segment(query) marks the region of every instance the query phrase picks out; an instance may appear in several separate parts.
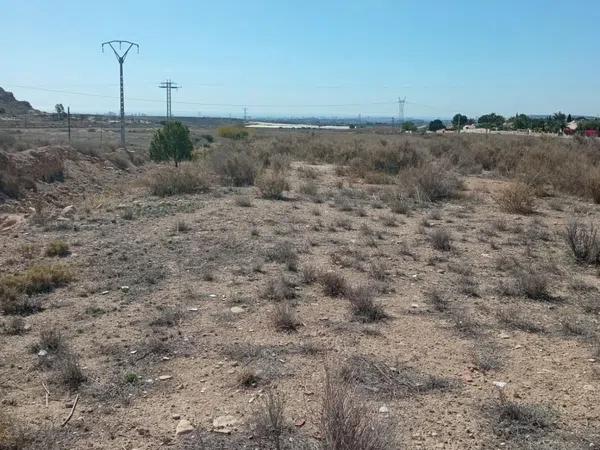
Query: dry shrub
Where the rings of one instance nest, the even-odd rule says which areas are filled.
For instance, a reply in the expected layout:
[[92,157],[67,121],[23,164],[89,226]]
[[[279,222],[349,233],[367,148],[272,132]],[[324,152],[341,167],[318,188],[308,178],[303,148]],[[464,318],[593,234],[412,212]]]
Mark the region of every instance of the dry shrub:
[[463,185],[462,181],[447,164],[441,163],[433,162],[411,170],[407,172],[406,177],[409,182],[411,182],[415,198],[420,202],[433,202],[452,199],[457,197],[459,192]]
[[534,202],[534,190],[529,185],[519,182],[517,183],[513,183],[505,187],[495,199],[502,210],[509,213],[518,214],[530,214],[533,212]]
[[22,318],[17,316],[14,316],[7,319],[3,326],[4,332],[8,335],[20,335],[24,334],[26,330],[25,326],[25,322]]
[[70,254],[69,245],[65,242],[61,240],[55,240],[50,242],[47,247],[45,252],[46,256],[55,257],[53,256],[64,257]]
[[260,377],[255,370],[249,367],[244,367],[238,376],[238,384],[243,387],[247,388],[251,387],[255,387],[260,381]]
[[431,243],[434,249],[442,251],[450,251],[452,248],[452,239],[450,234],[447,230],[443,229],[434,229],[428,236]]
[[268,251],[266,256],[269,261],[285,264],[288,270],[292,271],[296,271],[298,262],[298,256],[294,247],[292,243],[288,241],[284,241],[277,244]]
[[520,404],[510,401],[498,401],[491,409],[490,413],[493,421],[494,430],[497,434],[509,439],[527,436],[538,433],[544,432],[552,427],[552,418],[553,414],[546,408],[536,405],[530,405]]
[[582,263],[600,263],[600,244],[594,224],[591,224],[587,227],[576,220],[572,220],[566,227],[565,238],[570,249],[577,262]]
[[330,450],[390,450],[394,448],[394,440],[389,431],[367,413],[367,409],[350,387],[339,375],[333,375],[328,369],[326,373],[321,418],[321,430],[326,448]]
[[587,188],[589,195],[596,204],[600,204],[600,171],[596,170],[596,172],[592,175],[590,175],[587,184]]
[[210,177],[204,168],[198,165],[187,163],[183,163],[176,167],[162,167],[148,176],[145,181],[152,195],[163,197],[182,194],[190,194],[209,191],[210,183]]
[[219,136],[225,138],[235,140],[243,140],[249,137],[249,131],[242,126],[225,126],[221,127],[217,130]]
[[324,294],[331,297],[337,297],[341,296],[345,294],[348,288],[348,284],[345,278],[340,274],[333,272],[329,271],[322,274],[319,278],[320,284],[322,285]]
[[436,311],[441,312],[447,311],[449,307],[449,302],[447,297],[445,293],[444,293],[439,290],[435,289],[426,293],[426,300]]
[[318,279],[318,270],[315,266],[311,265],[304,265],[302,268],[302,275],[304,283],[308,284],[312,284],[316,282]]
[[223,184],[235,186],[253,186],[258,170],[258,165],[255,158],[246,150],[231,146],[220,148],[211,154],[210,160],[211,166],[214,171],[220,178]]
[[355,318],[363,322],[373,322],[382,320],[388,317],[381,305],[376,304],[373,299],[372,289],[370,286],[360,285],[346,289],[345,294],[350,303],[350,308],[352,313]]
[[285,418],[285,398],[283,393],[272,390],[269,390],[263,400],[259,411],[258,411],[254,420],[255,424],[255,431],[259,438],[267,443],[269,446],[278,450],[283,448],[281,443],[283,434],[287,431],[287,426]]
[[290,332],[294,331],[298,328],[299,324],[297,320],[293,311],[290,306],[287,302],[281,302],[275,305],[272,315],[272,321],[276,329],[280,331]]
[[285,173],[281,171],[272,170],[264,170],[256,180],[256,184],[260,191],[263,198],[276,200],[279,199],[283,199],[283,192],[290,189]]
[[283,277],[277,277],[269,280],[266,287],[264,295],[271,300],[276,301],[280,301],[288,299],[292,299],[296,297],[296,292],[293,283]]
[[73,278],[72,272],[65,266],[56,264],[58,265],[42,265],[34,266],[27,270],[18,274],[8,276],[0,281],[0,302],[5,294],[10,296],[14,293],[23,293],[29,295],[53,291],[51,290],[68,284]]

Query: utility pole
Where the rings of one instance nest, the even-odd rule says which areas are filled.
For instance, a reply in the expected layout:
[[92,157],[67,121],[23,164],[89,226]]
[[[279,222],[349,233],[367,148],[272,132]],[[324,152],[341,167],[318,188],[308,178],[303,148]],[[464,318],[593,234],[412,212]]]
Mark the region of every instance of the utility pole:
[[406,100],[406,96],[405,98],[400,98],[398,99],[399,109],[399,122],[398,124],[401,128],[404,122],[404,109]]
[[172,119],[171,102],[171,89],[178,89],[182,86],[179,86],[175,83],[168,79],[160,84],[158,87],[161,88],[166,89],[166,121],[168,122]]
[[68,135],[68,139],[69,145],[71,142],[71,120],[70,111],[70,107],[69,105],[67,109]]
[[[123,75],[123,64],[130,49],[135,46],[137,50],[139,54],[139,45],[133,42],[121,40],[115,40],[102,43],[102,50],[104,53],[104,46],[109,45],[113,51],[119,63],[120,75],[120,116],[121,128],[120,132],[121,142],[121,146],[125,148],[125,127],[124,98]],[[128,45],[127,49],[121,54],[119,53],[122,49],[123,44]],[[119,47],[119,51],[114,47],[117,43]]]

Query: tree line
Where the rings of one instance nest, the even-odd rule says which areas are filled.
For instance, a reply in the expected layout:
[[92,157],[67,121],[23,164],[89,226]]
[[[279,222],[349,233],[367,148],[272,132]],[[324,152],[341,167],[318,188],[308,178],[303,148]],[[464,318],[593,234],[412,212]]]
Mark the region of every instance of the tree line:
[[[566,115],[560,111],[546,117],[535,117],[524,114],[520,114],[507,118],[499,114],[493,113],[485,114],[476,119],[467,117],[466,115],[458,113],[452,118],[451,125],[452,129],[461,129],[466,125],[473,125],[478,128],[482,128],[494,130],[531,130],[535,132],[556,133],[562,133],[570,122],[574,120],[578,123],[577,133],[582,133],[586,130],[600,130],[600,119],[596,118],[574,117],[570,114]],[[430,122],[428,126],[428,130],[434,132],[448,128],[442,120],[437,119]],[[407,122],[403,124],[403,130],[408,131],[417,131],[415,124],[411,122]]]

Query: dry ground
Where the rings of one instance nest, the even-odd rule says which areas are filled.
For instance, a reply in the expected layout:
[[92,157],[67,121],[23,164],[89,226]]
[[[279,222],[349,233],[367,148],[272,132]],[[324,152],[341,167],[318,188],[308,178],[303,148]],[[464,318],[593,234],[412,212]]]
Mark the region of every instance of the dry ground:
[[[411,201],[390,210],[389,184],[381,185],[329,162],[296,159],[284,172],[289,185],[280,200],[265,199],[257,187],[225,187],[212,184],[208,192],[162,197],[151,196],[143,179],[156,168],[149,164],[123,172],[112,169],[107,183],[76,200],[66,220],[28,215],[0,235],[0,264],[3,276],[22,273],[33,265],[63,265],[73,272],[73,280],[50,292],[30,297],[40,301],[40,311],[22,315],[23,323],[15,323],[17,315],[3,315],[5,333],[0,335],[0,409],[12,426],[24,430],[23,448],[116,449],[195,448],[275,448],[277,444],[263,439],[256,420],[271,389],[285,397],[282,448],[320,448],[327,433],[321,422],[326,369],[339,375],[390,443],[389,448],[428,449],[524,448],[581,449],[600,445],[599,281],[597,264],[577,264],[564,239],[565,227],[575,217],[585,224],[599,222],[600,207],[588,199],[553,191],[552,196],[537,194],[530,214],[504,213],[497,200],[511,180],[482,170],[463,172],[464,186],[451,198],[435,202]],[[221,415],[236,418],[228,434],[215,432],[213,420]],[[47,338],[39,345],[40,333],[55,329],[65,350],[54,351]],[[174,432],[181,418],[190,421],[196,432],[176,437]],[[332,297],[333,272],[349,285]],[[64,359],[74,358],[82,374],[65,373]],[[70,423],[61,427],[77,394],[79,400]],[[364,314],[350,306],[372,296]],[[53,255],[61,250],[55,240],[68,244],[63,256]]]

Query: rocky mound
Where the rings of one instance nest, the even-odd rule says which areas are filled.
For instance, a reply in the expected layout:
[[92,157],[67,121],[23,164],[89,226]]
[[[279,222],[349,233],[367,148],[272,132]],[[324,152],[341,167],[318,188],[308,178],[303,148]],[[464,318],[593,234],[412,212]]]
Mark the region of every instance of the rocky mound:
[[26,114],[38,111],[33,108],[29,102],[16,100],[12,92],[5,91],[4,89],[0,87],[0,114],[15,115],[19,115]]

